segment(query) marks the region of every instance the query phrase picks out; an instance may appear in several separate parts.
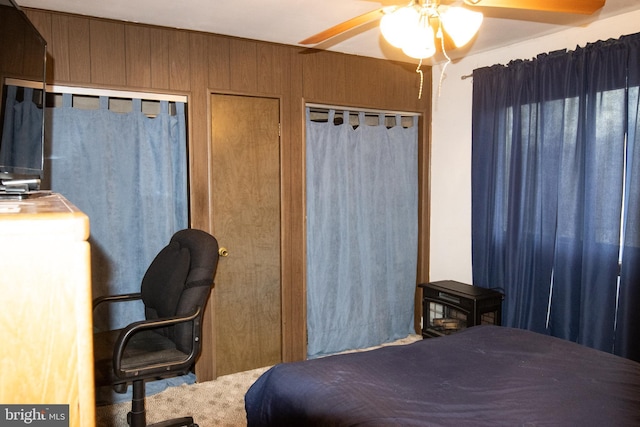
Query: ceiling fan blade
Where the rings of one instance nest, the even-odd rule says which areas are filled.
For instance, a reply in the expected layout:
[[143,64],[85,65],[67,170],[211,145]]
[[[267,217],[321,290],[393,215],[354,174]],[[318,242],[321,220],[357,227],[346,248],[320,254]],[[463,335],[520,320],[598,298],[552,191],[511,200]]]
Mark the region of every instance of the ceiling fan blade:
[[384,13],[384,8],[379,8],[381,9],[374,10],[350,19],[312,36],[298,43],[305,45],[316,44],[322,42],[333,37],[349,30],[377,19],[381,19]]
[[464,0],[465,4],[471,6],[508,8],[515,9],[523,9],[541,11],[580,14],[592,14],[604,6],[606,0]]

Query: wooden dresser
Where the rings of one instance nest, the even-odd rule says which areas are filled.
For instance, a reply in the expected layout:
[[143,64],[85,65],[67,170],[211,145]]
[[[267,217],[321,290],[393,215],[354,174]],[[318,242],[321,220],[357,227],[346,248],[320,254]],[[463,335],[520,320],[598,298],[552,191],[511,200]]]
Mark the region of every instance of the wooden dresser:
[[91,294],[89,227],[89,218],[59,194],[21,200],[0,200],[0,404],[69,404],[69,426],[95,426]]

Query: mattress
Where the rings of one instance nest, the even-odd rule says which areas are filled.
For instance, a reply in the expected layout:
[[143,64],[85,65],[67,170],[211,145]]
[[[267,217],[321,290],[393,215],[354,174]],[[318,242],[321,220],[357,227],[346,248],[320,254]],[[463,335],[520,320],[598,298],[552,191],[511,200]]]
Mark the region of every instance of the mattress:
[[250,388],[244,397],[248,426],[465,426],[499,426],[578,425],[615,426],[640,425],[640,363],[549,336],[517,329],[488,325],[474,327],[449,336],[422,340],[409,345],[385,347],[370,351],[337,355],[318,359],[276,365],[263,374]]

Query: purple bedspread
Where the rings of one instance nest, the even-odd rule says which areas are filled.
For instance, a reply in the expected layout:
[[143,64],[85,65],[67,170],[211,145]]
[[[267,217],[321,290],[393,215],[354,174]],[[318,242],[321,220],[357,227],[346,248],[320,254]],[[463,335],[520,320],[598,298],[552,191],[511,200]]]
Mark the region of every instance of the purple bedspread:
[[261,376],[245,395],[248,426],[529,426],[640,426],[640,364],[629,360],[563,340],[523,330],[492,326],[477,326],[447,337],[427,339],[409,345],[386,347],[371,351],[339,355],[307,361],[276,365]]

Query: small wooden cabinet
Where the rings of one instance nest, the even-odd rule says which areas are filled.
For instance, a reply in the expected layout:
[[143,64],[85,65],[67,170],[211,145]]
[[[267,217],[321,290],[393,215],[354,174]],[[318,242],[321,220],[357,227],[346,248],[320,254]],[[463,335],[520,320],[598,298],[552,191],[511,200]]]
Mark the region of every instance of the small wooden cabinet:
[[447,335],[476,325],[485,324],[501,325],[501,318],[503,294],[494,290],[474,286],[454,281],[439,281],[419,285],[423,293],[423,313],[422,336],[426,338]]
[[95,425],[95,408],[93,366],[93,334],[92,327],[89,231],[89,218],[59,194],[23,200],[0,200],[0,403],[5,404],[69,404],[69,426],[83,427]]

